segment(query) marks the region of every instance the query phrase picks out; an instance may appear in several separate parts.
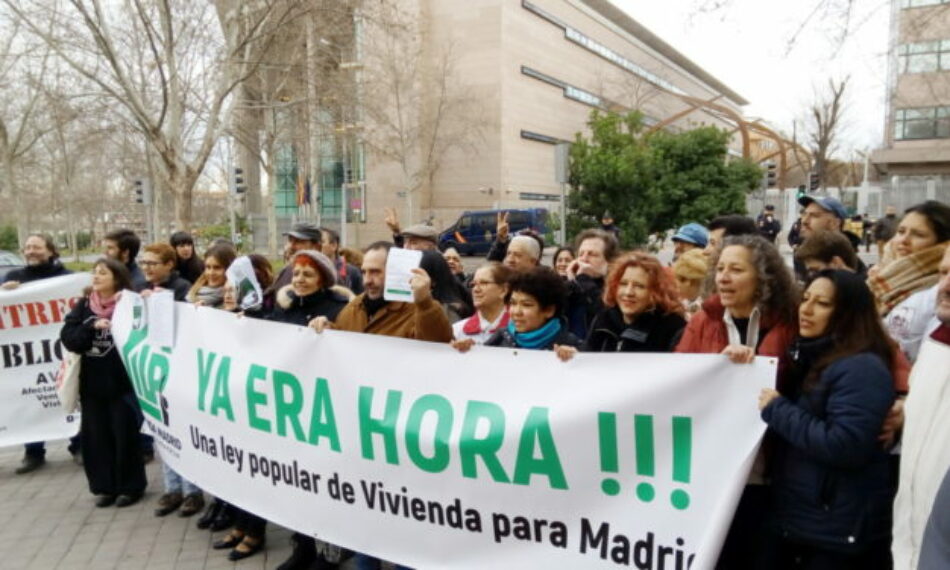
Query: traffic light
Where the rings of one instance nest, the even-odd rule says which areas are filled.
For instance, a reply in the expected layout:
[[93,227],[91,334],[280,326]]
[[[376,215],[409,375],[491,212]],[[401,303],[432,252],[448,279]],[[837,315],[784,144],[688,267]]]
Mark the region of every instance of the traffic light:
[[766,175],[766,188],[773,188],[777,186],[777,167],[775,163],[768,163],[766,166],[767,170]]
[[800,200],[802,198],[806,196],[806,186],[803,184],[798,187],[796,196],[796,200]]
[[138,178],[133,181],[133,187],[136,203],[141,204],[151,204],[151,187],[150,180],[146,178]]
[[809,175],[809,187],[811,191],[817,190],[820,186],[820,180],[818,172],[811,172]]
[[244,184],[243,169],[234,166],[231,178],[231,187],[232,193],[236,194],[240,194],[246,192],[247,188]]

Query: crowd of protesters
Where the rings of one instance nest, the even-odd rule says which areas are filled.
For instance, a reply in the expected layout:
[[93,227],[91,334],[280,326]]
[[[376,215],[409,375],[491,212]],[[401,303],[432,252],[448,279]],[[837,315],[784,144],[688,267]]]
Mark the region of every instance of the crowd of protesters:
[[[674,260],[668,267],[646,250],[622,251],[612,215],[605,213],[600,226],[579,232],[573,244],[554,250],[550,267],[542,263],[545,242],[532,231],[510,235],[506,214],[498,215],[495,239],[486,261],[467,276],[457,249],[438,251],[436,230],[424,223],[402,229],[393,210],[385,214],[394,239],[345,256],[336,232],[299,222],[286,234],[285,266],[276,274],[266,257],[248,256],[264,298],[243,307],[226,271],[239,255],[229,242],[214,243],[199,257],[192,236],[177,231],[168,242],[141,246],[135,234],[124,229],[106,235],[87,295],[67,317],[62,332],[63,346],[82,355],[80,400],[83,410],[81,433],[69,448],[80,457],[98,507],[131,505],[143,498],[146,482],[144,465],[152,456],[151,441],[138,434],[142,417],[110,333],[110,318],[120,291],[172,291],[176,300],[322,331],[332,329],[449,344],[463,354],[477,345],[549,351],[565,362],[580,352],[718,353],[740,366],[764,355],[779,360],[776,384],[759,395],[758,407],[768,433],[753,465],[721,553],[717,568],[839,569],[950,568],[950,427],[941,411],[950,411],[950,392],[946,386],[950,354],[950,206],[932,200],[909,208],[899,218],[892,208],[874,233],[881,260],[869,269],[858,257],[845,208],[832,197],[804,196],[802,217],[795,225],[794,269],[774,245],[781,226],[770,207],[757,220],[736,214],[684,225],[673,234]],[[237,561],[263,549],[267,521],[216,498],[205,508],[205,492],[163,465],[164,491],[156,503],[155,516],[191,516],[206,509],[197,526],[229,533],[212,544]],[[358,568],[379,568],[379,560],[295,533],[293,554],[279,569],[334,568],[352,553]],[[65,273],[52,240],[32,234],[24,246],[28,267],[10,274],[4,288]],[[421,266],[412,271],[412,302],[386,301],[383,294],[387,257],[394,246],[422,251]],[[43,466],[43,443],[28,444],[20,474]]]

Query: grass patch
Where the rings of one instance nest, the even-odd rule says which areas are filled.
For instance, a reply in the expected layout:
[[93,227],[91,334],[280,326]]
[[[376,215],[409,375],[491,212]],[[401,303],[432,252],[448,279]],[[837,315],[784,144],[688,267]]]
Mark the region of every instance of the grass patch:
[[91,271],[94,265],[94,262],[76,261],[69,261],[64,263],[65,267],[70,270],[76,272],[86,272]]

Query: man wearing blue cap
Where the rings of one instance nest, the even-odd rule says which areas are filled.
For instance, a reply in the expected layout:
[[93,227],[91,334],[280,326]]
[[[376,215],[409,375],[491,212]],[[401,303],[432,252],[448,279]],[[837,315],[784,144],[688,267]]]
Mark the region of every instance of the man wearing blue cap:
[[[843,233],[851,242],[857,253],[860,242],[860,238],[849,232],[844,231],[844,221],[849,217],[842,203],[835,198],[806,195],[799,199],[799,204],[805,208],[801,218],[801,237],[806,240],[819,231],[834,231]],[[858,257],[858,267],[856,272],[863,276],[867,276],[867,267]],[[796,265],[796,273],[799,273],[799,269]]]
[[696,223],[689,223],[679,228],[672,238],[674,245],[674,261],[682,254],[691,249],[703,249],[707,246],[709,238],[709,234],[706,228],[700,224]]

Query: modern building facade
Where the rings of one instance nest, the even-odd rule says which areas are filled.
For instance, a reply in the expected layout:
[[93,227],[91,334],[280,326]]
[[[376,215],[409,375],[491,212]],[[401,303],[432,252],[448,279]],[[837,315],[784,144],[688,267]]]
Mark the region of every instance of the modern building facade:
[[[296,214],[333,227],[342,225],[342,213],[347,210],[346,241],[358,246],[389,237],[383,219],[385,207],[395,209],[404,225],[429,220],[438,230],[451,224],[463,210],[541,206],[557,212],[561,189],[555,175],[555,146],[585,131],[592,110],[641,110],[647,125],[676,130],[712,124],[736,132],[734,154],[751,156],[749,136],[736,127],[745,99],[606,0],[400,0],[395,3],[414,25],[419,38],[418,51],[401,46],[406,61],[418,56],[423,72],[408,79],[412,92],[401,93],[389,75],[401,73],[375,51],[388,49],[378,27],[360,24],[357,7],[351,44],[335,66],[338,75],[352,80],[351,90],[337,88],[352,105],[342,112],[328,110],[324,127],[306,137],[311,142],[297,147],[299,173],[310,172],[311,202]],[[409,123],[404,136],[372,140],[391,122]],[[292,173],[279,191],[301,193]],[[435,117],[440,119],[440,133],[434,139],[425,132]],[[279,199],[282,216],[293,215],[286,199]],[[409,106],[405,114],[379,108]],[[399,150],[402,139],[410,141],[407,149]],[[422,164],[434,154],[434,164]],[[445,78],[437,72],[448,69]]]
[[889,183],[879,206],[893,205],[901,209],[928,199],[950,200],[950,4],[945,0],[892,0],[889,56],[888,99],[884,147],[872,153],[872,162]]

